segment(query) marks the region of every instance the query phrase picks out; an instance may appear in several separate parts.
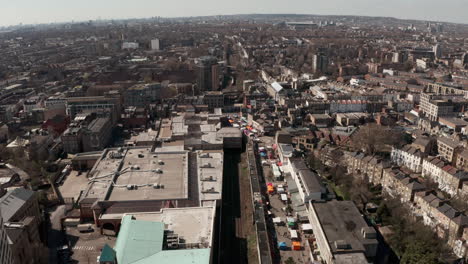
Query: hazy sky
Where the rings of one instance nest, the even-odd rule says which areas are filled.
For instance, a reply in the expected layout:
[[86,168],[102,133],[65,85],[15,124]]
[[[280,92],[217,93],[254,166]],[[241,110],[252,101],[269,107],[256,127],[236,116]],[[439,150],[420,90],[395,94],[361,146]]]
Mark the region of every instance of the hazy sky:
[[0,0],[0,25],[8,25],[17,24],[21,22],[25,24],[51,22],[78,21],[101,18],[128,18],[161,16],[166,17],[232,14],[271,13],[327,14],[332,15],[354,15],[387,16],[416,19],[468,23],[468,0],[228,0],[84,0]]

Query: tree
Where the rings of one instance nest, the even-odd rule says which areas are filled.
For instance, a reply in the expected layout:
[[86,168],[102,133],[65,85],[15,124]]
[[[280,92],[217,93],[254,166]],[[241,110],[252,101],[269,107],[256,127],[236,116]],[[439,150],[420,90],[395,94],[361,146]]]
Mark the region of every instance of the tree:
[[398,198],[393,199],[388,199],[378,210],[378,214],[383,216],[390,212],[390,215],[386,221],[391,227],[393,232],[389,240],[389,244],[396,254],[401,257],[401,263],[410,264],[440,263],[438,260],[448,259],[452,253],[447,247],[444,241],[438,237],[430,227],[424,225],[421,221],[408,217],[411,214],[407,208],[403,206],[398,202]]
[[310,168],[320,171],[323,170],[324,166],[320,159],[316,158],[314,154],[310,152],[306,154],[308,155],[307,156],[306,161]]
[[352,182],[352,186],[349,192],[350,194],[351,192],[351,198],[356,204],[360,204],[361,205],[361,209],[363,210],[367,207],[366,206],[371,200],[373,196],[372,192],[369,190],[369,186],[365,178],[363,177],[355,177],[354,181]]
[[343,163],[344,159],[344,153],[339,149],[332,149],[330,155],[330,159],[331,165],[341,165]]
[[351,186],[352,184],[352,176],[347,174],[346,172],[346,168],[342,166],[335,166],[331,168],[330,169],[330,175],[334,182],[339,185],[344,185]]
[[377,152],[389,152],[389,146],[400,146],[405,144],[407,142],[404,139],[402,132],[388,127],[380,126],[376,124],[368,124],[361,127],[351,138],[353,147],[363,151],[369,154],[374,154]]
[[427,241],[415,240],[412,239],[407,245],[408,245],[401,259],[401,264],[436,264],[440,263],[438,260],[438,256],[437,252],[431,251],[426,242]]
[[11,151],[7,150],[9,149],[3,146],[0,146],[0,162],[6,162],[10,159],[11,159],[13,155]]
[[380,219],[381,222],[385,224],[388,223],[389,219],[389,218],[391,215],[391,213],[386,203],[381,203],[378,208],[376,212],[377,218]]

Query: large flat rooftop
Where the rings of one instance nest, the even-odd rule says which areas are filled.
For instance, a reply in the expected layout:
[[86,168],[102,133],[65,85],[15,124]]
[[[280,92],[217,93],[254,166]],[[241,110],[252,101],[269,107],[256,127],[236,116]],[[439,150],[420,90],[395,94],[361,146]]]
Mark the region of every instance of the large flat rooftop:
[[[111,153],[115,153],[117,151],[108,150],[110,151],[104,151],[101,156],[97,161],[92,170],[88,174],[89,183],[87,188],[83,195],[83,198],[95,198],[99,200],[105,200],[107,194],[110,189],[112,181],[114,177],[115,173],[119,171],[119,168],[123,158],[111,158]],[[126,149],[120,154],[124,157],[126,153]]]
[[[361,232],[363,228],[367,229],[371,229],[367,224],[352,201],[329,201],[325,203],[312,203],[328,241],[330,247],[333,254],[340,254],[352,252],[366,252],[365,244],[378,244],[377,240],[373,239],[365,239]],[[338,249],[336,244],[341,242],[345,243],[350,246],[346,249]]]
[[83,197],[84,198],[97,198],[98,200],[121,201],[160,200],[188,199],[188,152],[183,150],[152,153],[150,147],[140,147],[121,150],[113,149],[104,152],[100,160],[98,160],[93,169],[88,176],[90,179],[90,184]]
[[[143,149],[130,149],[127,153],[124,160],[120,174],[116,179],[109,200],[114,201],[127,200],[157,200],[180,199],[188,198],[188,170],[187,166],[188,160],[188,155],[186,151],[176,152],[159,153],[155,154],[150,152],[150,147]],[[160,188],[154,187],[159,184]],[[133,188],[129,189],[130,184]]]
[[186,244],[193,244],[202,243],[210,247],[213,229],[215,213],[214,207],[189,207],[185,208],[169,208],[163,209],[159,212],[137,213],[130,213],[136,220],[158,222],[164,222],[166,230],[170,230],[184,238]]

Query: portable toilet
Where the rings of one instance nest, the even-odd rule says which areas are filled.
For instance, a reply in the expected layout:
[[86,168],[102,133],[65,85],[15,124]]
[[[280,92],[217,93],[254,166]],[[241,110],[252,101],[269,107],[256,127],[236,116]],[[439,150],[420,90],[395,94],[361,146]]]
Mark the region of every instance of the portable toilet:
[[287,250],[287,247],[286,242],[279,242],[278,244],[278,248],[281,250]]
[[298,251],[296,250],[301,250],[301,243],[298,241],[293,241],[292,244],[292,249]]

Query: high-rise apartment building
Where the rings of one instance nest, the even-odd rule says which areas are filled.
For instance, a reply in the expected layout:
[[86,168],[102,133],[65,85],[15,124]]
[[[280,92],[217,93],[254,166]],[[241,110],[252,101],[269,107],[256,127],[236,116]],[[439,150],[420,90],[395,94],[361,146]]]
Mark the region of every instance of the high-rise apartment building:
[[156,39],[151,40],[151,49],[154,50],[160,50],[160,41],[157,37]]
[[393,52],[392,55],[392,62],[394,63],[398,63],[400,59],[399,58],[399,53],[397,52]]
[[433,46],[433,51],[436,59],[437,58],[441,58],[442,56],[442,49],[440,45],[441,44],[437,44]]
[[312,69],[314,73],[319,72],[323,73],[327,72],[329,63],[328,56],[322,53],[317,54],[313,55],[312,62]]
[[220,71],[218,61],[215,57],[209,56],[205,56],[200,58],[197,66],[196,64],[198,77],[197,82],[198,87],[200,91],[214,91],[219,90],[219,79]]

